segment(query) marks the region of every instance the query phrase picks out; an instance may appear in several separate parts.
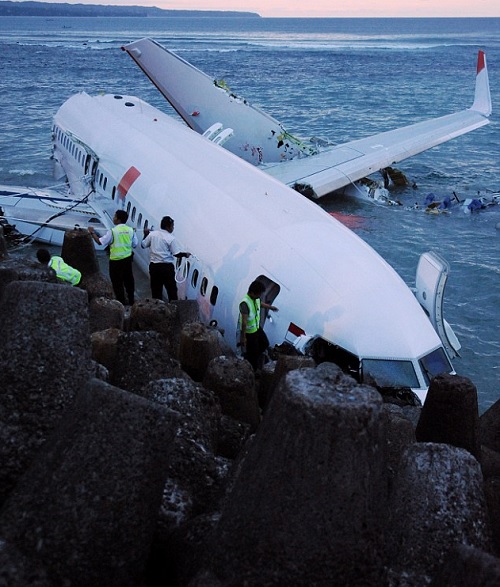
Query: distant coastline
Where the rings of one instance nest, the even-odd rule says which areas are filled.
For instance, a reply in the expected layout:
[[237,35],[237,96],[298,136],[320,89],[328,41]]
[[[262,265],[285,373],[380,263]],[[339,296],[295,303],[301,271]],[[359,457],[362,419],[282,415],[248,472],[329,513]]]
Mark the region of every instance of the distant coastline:
[[202,10],[167,10],[154,7],[132,6],[92,5],[28,1],[18,2],[7,0],[0,0],[0,16],[32,16],[55,17],[179,17],[230,17],[261,18],[258,13],[249,12]]

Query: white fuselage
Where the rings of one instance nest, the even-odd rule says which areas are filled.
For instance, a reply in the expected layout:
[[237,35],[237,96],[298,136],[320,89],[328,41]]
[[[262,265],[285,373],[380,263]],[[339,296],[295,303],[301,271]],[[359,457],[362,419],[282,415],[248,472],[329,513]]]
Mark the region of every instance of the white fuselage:
[[[424,395],[429,383],[418,360],[431,353],[443,355],[441,341],[415,297],[400,277],[371,247],[315,204],[263,172],[135,97],[106,95],[94,97],[81,93],[67,99],[54,118],[54,156],[66,172],[74,197],[84,195],[90,186],[95,192],[89,202],[101,213],[101,220],[110,227],[114,210],[123,208],[129,211],[129,225],[136,227],[140,241],[145,227],[158,227],[163,216],[168,215],[175,219],[175,234],[184,249],[192,253],[187,278],[179,287],[180,297],[198,300],[203,321],[216,320],[229,344],[235,348],[239,304],[252,280],[262,276],[278,310],[264,326],[271,344],[278,344],[289,338],[291,322],[311,337],[324,339],[326,347],[339,348],[358,358],[363,375],[377,373],[388,386],[418,388]],[[137,247],[135,259],[142,270],[147,272],[148,251]],[[452,371],[452,367],[446,357],[431,369]]]

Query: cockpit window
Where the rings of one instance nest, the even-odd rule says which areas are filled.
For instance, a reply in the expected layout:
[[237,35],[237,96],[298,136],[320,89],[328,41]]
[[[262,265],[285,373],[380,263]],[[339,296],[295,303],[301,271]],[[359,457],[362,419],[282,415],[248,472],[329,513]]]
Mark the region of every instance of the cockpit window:
[[430,383],[431,378],[442,373],[449,373],[453,371],[453,369],[443,348],[439,347],[421,359],[419,362],[422,368],[427,384]]
[[411,361],[372,359],[362,359],[363,380],[366,380],[367,376],[374,379],[378,387],[388,387],[421,388],[415,370]]

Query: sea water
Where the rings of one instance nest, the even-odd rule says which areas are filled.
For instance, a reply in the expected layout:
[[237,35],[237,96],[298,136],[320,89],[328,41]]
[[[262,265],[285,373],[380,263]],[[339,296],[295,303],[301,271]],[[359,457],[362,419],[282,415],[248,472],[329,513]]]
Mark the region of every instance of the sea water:
[[[486,50],[493,103],[492,124],[398,164],[412,184],[392,193],[403,205],[390,208],[344,197],[325,199],[318,204],[345,217],[355,231],[386,259],[413,287],[419,254],[432,249],[446,258],[452,267],[445,293],[444,315],[462,342],[461,357],[453,360],[457,373],[469,377],[477,386],[481,413],[500,398],[500,351],[499,330],[500,290],[500,205],[470,215],[455,209],[450,214],[428,215],[421,207],[429,192],[440,199],[455,192],[462,199],[499,191],[500,137],[498,124],[500,108],[500,19],[303,19],[237,18],[77,18],[8,17],[0,20],[0,184],[46,187],[52,185],[51,120],[61,103],[77,91],[134,94],[172,114],[168,105],[120,46],[147,35],[173,50],[215,79],[224,79],[232,91],[272,114],[293,134],[302,138],[321,137],[337,144],[471,106],[474,95],[475,69],[478,49]],[[18,254],[34,254],[35,247]]]

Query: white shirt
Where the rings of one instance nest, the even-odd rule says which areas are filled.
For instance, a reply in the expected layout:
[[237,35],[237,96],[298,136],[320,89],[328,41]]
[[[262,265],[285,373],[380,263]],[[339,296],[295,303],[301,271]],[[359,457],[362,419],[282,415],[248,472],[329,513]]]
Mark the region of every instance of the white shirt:
[[141,243],[141,248],[146,248],[150,247],[150,263],[175,263],[176,260],[175,255],[183,251],[173,234],[165,230],[160,229],[151,231],[143,240]]

